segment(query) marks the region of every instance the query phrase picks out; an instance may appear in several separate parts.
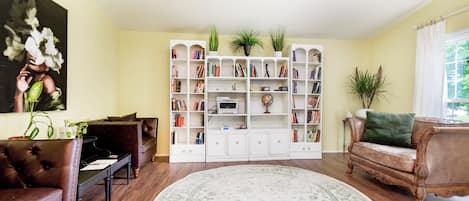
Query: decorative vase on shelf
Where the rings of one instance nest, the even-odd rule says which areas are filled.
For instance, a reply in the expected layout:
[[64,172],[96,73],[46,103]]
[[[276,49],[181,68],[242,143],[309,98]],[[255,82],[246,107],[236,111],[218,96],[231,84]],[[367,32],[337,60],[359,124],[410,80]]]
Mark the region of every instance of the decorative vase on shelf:
[[250,45],[245,45],[243,46],[244,50],[245,56],[249,56],[250,55],[251,47]]
[[209,51],[208,54],[210,56],[218,56],[218,51]]
[[373,109],[367,108],[362,108],[358,109],[355,113],[355,116],[359,118],[366,119],[367,117],[367,111],[373,111]]
[[275,51],[274,54],[274,56],[278,58],[282,57],[282,51]]

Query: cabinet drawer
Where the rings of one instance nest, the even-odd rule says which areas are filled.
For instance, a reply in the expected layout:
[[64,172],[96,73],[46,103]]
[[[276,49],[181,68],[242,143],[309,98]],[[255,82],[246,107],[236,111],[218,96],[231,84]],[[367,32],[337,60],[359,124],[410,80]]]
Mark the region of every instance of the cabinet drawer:
[[270,135],[270,154],[288,154],[290,150],[290,137],[289,135],[281,134],[274,134]]
[[243,155],[247,154],[247,150],[246,135],[228,135],[228,153],[230,156],[233,155]]
[[206,142],[207,150],[207,155],[214,156],[222,156],[226,155],[226,136],[222,135],[207,135],[207,144]]
[[254,134],[249,136],[249,151],[251,155],[268,155],[268,136],[266,135],[254,135]]

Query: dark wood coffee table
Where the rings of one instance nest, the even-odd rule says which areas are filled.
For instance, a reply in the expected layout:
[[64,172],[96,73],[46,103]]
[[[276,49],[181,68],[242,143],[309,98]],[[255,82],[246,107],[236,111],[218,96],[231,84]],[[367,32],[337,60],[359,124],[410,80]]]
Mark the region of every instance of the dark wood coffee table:
[[113,174],[118,170],[127,165],[127,185],[130,181],[131,156],[131,154],[122,154],[115,157],[97,158],[100,159],[116,159],[117,157],[117,162],[116,162],[101,170],[79,171],[79,175],[77,189],[77,201],[81,201],[84,192],[95,185],[99,182],[104,180],[105,194],[105,201],[111,201],[112,193],[112,184]]

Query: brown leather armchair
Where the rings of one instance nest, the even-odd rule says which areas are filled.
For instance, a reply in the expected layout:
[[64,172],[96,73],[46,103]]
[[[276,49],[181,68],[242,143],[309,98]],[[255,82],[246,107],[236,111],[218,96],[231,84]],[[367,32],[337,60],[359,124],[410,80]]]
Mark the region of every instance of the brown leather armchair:
[[36,140],[32,141],[26,140],[18,140],[10,141],[0,140],[0,201],[14,200],[21,201],[37,200],[54,201],[72,201],[76,200],[76,192],[78,179],[80,155],[82,143],[81,140]]
[[157,140],[158,118],[137,118],[136,121],[109,121],[101,120],[89,122],[88,129],[88,135],[92,135],[98,137],[97,146],[101,148],[107,149],[114,153],[130,153],[132,156],[132,165],[135,178],[137,178],[139,174],[140,168],[144,166],[147,162],[152,161],[153,163],[156,152]]
[[434,193],[440,196],[469,195],[469,123],[463,123],[433,118],[422,118],[417,117],[414,122],[414,126],[412,134],[412,143],[415,148],[406,148],[396,147],[365,142],[359,142],[365,131],[365,120],[355,118],[347,119],[351,129],[351,142],[348,149],[350,154],[347,173],[351,174],[353,170],[354,166],[358,166],[372,176],[384,183],[394,185],[398,185],[410,189],[417,201],[423,201],[428,193]]

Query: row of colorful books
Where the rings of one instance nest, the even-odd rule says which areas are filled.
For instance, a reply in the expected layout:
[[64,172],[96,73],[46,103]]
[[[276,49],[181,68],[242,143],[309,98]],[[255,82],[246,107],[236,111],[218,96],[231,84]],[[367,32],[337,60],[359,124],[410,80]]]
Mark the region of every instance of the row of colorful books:
[[296,124],[299,123],[298,117],[296,112],[292,112],[292,123]]
[[204,93],[204,81],[200,80],[196,82],[194,88],[193,92],[196,93]]
[[280,67],[280,71],[278,77],[288,77],[288,66],[286,64],[282,64],[281,69]]
[[197,132],[195,142],[195,144],[204,144],[204,132]]
[[207,63],[207,67],[209,72],[209,76],[214,77],[220,77],[221,72],[221,68],[219,64],[209,63]]
[[192,59],[198,60],[202,60],[205,59],[205,52],[204,48],[198,48],[194,49],[194,51],[192,55]]
[[307,123],[314,123],[316,124],[320,122],[320,111],[308,111],[307,114]]
[[181,81],[179,80],[173,80],[175,79],[171,80],[171,91],[174,92],[181,92]]
[[198,101],[194,101],[193,108],[192,107],[193,111],[204,111],[205,105],[205,101],[203,100],[196,100]]
[[307,139],[306,137],[307,142],[320,142],[321,133],[319,128],[315,127],[311,128],[313,129],[307,131],[307,137],[306,135]]
[[247,70],[245,65],[238,63],[236,63],[235,66],[235,77],[245,77],[249,76],[247,74]]
[[320,105],[320,97],[318,96],[311,96],[309,97],[308,98],[307,108],[318,109]]
[[316,68],[311,71],[310,75],[310,79],[313,80],[321,80],[321,74],[322,68],[319,66],[316,67]]
[[317,93],[321,93],[321,83],[319,82],[314,82],[313,84],[311,93],[315,94]]
[[186,105],[185,100],[178,99],[172,98],[171,107],[172,105],[172,111],[185,111],[187,110],[187,106]]
[[196,70],[196,78],[203,78],[205,73],[205,70],[204,65],[197,65]]
[[256,66],[254,64],[250,64],[250,73],[251,77],[258,77],[258,74]]

